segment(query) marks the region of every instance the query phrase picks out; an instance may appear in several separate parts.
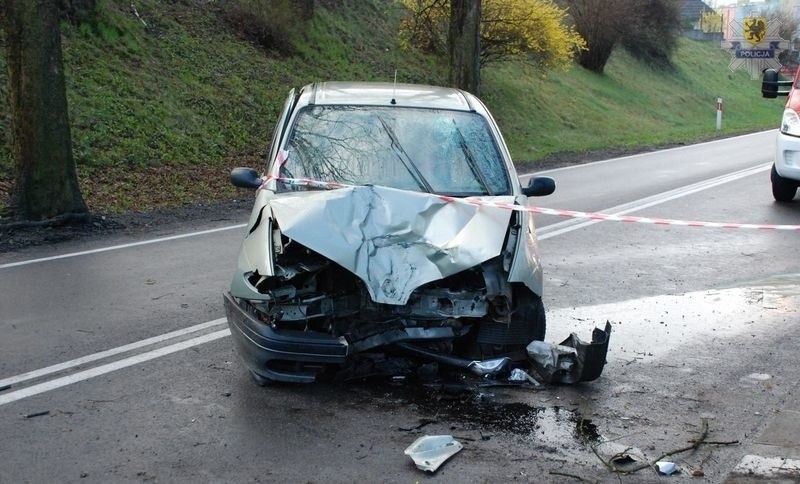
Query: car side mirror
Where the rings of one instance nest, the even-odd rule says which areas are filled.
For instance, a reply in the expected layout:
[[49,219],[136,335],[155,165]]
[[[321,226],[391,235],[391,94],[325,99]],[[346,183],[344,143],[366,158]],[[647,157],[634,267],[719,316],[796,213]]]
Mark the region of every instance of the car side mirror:
[[233,185],[240,188],[247,188],[256,189],[262,186],[262,179],[258,176],[258,172],[251,168],[242,167],[232,168],[230,175],[230,180]]
[[763,74],[762,85],[761,87],[762,97],[767,98],[776,98],[778,95],[778,81],[779,77],[778,72],[774,69],[766,69]]
[[529,181],[527,187],[522,188],[522,193],[528,197],[535,196],[546,196],[552,194],[556,188],[555,180],[550,177],[541,176],[539,177],[532,177]]

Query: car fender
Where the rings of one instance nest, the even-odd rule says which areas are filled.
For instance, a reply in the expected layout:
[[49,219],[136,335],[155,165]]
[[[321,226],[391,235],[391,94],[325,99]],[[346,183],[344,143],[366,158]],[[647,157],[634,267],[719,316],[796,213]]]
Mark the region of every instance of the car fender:
[[[519,211],[520,221],[520,233],[517,239],[515,251],[508,278],[509,282],[518,282],[522,283],[537,295],[542,296],[543,290],[543,273],[540,259],[533,215],[526,211]],[[515,200],[519,205],[527,206],[527,197],[521,195]]]

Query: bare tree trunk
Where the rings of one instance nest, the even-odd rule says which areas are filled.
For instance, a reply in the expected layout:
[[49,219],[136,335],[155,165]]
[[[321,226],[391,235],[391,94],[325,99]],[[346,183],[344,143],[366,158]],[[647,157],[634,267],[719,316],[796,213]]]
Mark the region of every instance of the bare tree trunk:
[[627,24],[631,22],[632,8],[637,0],[564,0],[564,4],[568,7],[577,31],[586,40],[588,49],[580,52],[577,57],[577,62],[585,68],[598,73],[603,73],[606,64],[618,42]]
[[577,62],[583,67],[597,73],[602,74],[606,64],[610,57],[616,44],[616,40],[612,39],[605,39],[595,38],[593,42],[588,49],[580,52],[577,57]]
[[16,163],[16,177],[11,208],[17,220],[51,220],[65,222],[88,219],[88,211],[79,189],[72,151],[61,47],[57,2],[50,0],[5,0],[5,28],[10,100],[13,130],[12,152]]
[[481,0],[451,0],[451,11],[448,38],[448,43],[450,66],[450,81],[452,86],[468,91],[476,95],[480,95],[480,34]]

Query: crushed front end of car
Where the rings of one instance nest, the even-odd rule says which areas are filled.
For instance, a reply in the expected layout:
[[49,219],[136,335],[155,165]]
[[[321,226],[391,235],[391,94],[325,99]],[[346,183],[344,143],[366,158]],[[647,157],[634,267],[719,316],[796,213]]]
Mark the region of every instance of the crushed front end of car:
[[[530,236],[517,212],[494,206],[456,202],[434,195],[376,186],[357,186],[324,191],[303,191],[279,196],[262,189],[257,196],[259,208],[250,222],[230,292],[225,297],[226,311],[237,347],[254,376],[270,380],[310,382],[326,371],[344,369],[348,359],[363,352],[392,350],[459,366],[490,358],[514,355],[530,341],[544,337],[544,316],[539,297],[522,283],[509,281],[522,236]],[[514,196],[481,197],[476,200],[514,204]]]

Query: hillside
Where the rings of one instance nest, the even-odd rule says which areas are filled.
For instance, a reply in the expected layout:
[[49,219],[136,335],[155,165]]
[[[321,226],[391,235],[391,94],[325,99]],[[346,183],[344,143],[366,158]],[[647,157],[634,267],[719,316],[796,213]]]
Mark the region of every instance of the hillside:
[[[784,99],[763,99],[760,94],[760,82],[752,80],[743,71],[731,72],[728,67],[732,55],[719,48],[718,44],[680,39],[678,51],[674,57],[675,72],[665,72],[653,69],[638,62],[621,50],[614,52],[603,76],[574,66],[564,73],[552,72],[545,79],[533,73],[520,76],[519,66],[503,65],[488,70],[485,75],[486,92],[483,97],[498,118],[516,160],[539,160],[551,154],[613,149],[618,151],[639,150],[643,147],[675,144],[743,132],[777,127],[783,109]],[[723,131],[716,133],[716,97],[722,97],[724,102]]]
[[[227,17],[232,1],[185,0],[172,2],[136,0],[141,20],[134,15],[127,0],[100,0],[96,21],[78,26],[63,21],[62,29],[74,152],[84,194],[93,212],[111,213],[242,197],[226,181],[231,166],[261,164],[278,110],[290,88],[321,80],[392,80],[396,68],[400,82],[446,83],[445,63],[426,55],[400,49],[395,35],[404,9],[394,0],[318,0],[311,20],[294,23],[284,38],[293,48],[279,52],[244,38]],[[760,99],[758,83],[727,69],[731,57],[715,45],[683,40],[676,58],[676,72],[657,72],[621,53],[615,53],[603,77],[574,67],[544,76],[525,64],[501,64],[485,68],[483,98],[496,116],[515,158],[527,167],[548,162],[548,157],[591,150],[629,150],[714,137],[715,97],[725,98],[724,135],[777,126],[783,102]],[[10,141],[5,64],[0,57],[0,207],[6,202],[11,182]]]

